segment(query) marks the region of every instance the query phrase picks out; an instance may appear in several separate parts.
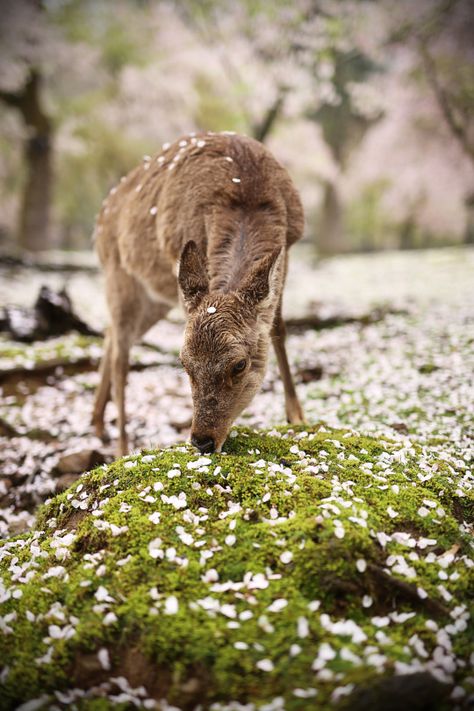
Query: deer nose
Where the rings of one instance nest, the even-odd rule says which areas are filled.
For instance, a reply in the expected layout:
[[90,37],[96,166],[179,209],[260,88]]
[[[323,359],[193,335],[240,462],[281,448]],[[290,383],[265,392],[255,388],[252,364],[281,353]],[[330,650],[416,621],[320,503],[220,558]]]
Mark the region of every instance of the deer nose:
[[200,437],[192,436],[191,441],[192,445],[196,447],[200,452],[202,454],[215,452],[215,443],[213,438],[208,436],[204,436]]

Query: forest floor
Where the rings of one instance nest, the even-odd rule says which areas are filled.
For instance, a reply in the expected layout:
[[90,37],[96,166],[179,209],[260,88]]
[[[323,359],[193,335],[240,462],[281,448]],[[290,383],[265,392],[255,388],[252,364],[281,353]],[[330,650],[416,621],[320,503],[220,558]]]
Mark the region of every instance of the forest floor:
[[[393,708],[467,708],[473,692],[472,617],[474,438],[474,251],[466,249],[340,257],[313,265],[303,249],[296,253],[289,276],[285,305],[290,329],[287,347],[307,420],[305,427],[276,429],[283,423],[283,393],[273,356],[261,391],[231,433],[222,453],[203,458],[186,445],[191,413],[190,387],[177,359],[183,330],[178,312],[154,328],[134,351],[127,395],[132,455],[114,463],[115,411],[109,405],[106,422],[113,441],[106,446],[94,436],[89,425],[102,339],[72,334],[28,345],[2,339],[0,343],[0,535],[6,539],[0,546],[0,659],[0,710],[31,702],[30,708],[62,708],[71,703],[86,711],[117,707],[194,709],[198,702],[215,711],[299,711],[343,707],[352,711]],[[99,274],[72,272],[67,286],[79,315],[99,330],[107,323]],[[40,284],[62,287],[64,274],[16,269],[0,281],[0,299],[31,305]],[[37,506],[46,500],[35,527]]]
[[[473,457],[474,423],[474,250],[456,249],[340,257],[315,264],[304,248],[296,252],[291,265],[285,297],[285,311],[290,318],[316,314],[341,325],[320,329],[293,329],[288,338],[289,355],[308,422],[352,428],[362,433],[433,445],[448,456],[462,458],[469,467]],[[21,532],[33,524],[35,507],[47,497],[71,484],[81,471],[113,457],[113,441],[116,434],[114,405],[109,405],[106,416],[112,444],[106,447],[93,434],[89,423],[101,351],[101,339],[72,334],[30,345],[0,339],[0,536]],[[191,413],[190,388],[177,358],[182,338],[182,325],[180,312],[171,312],[171,321],[162,321],[146,335],[147,346],[135,347],[127,394],[132,449],[166,446],[187,439]],[[101,330],[107,321],[100,274],[79,272],[63,273],[15,269],[1,274],[0,301],[31,306],[41,283],[58,288],[65,283],[80,317]],[[271,427],[284,422],[282,387],[273,354],[262,390],[239,422],[254,427]]]

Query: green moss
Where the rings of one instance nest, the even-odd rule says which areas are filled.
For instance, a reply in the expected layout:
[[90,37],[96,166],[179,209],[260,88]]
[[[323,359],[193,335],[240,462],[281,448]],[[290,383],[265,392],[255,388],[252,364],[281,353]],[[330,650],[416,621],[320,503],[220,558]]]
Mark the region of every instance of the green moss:
[[13,367],[31,367],[31,364],[38,365],[46,365],[60,360],[66,363],[74,363],[80,358],[92,356],[97,357],[97,349],[103,343],[101,338],[72,333],[67,335],[44,341],[37,341],[31,344],[22,344],[4,339],[0,339],[0,368],[5,369]]
[[[455,654],[465,662],[470,652],[470,633],[464,622],[451,635],[449,626],[467,615],[454,609],[472,599],[467,559],[472,549],[462,518],[473,503],[460,489],[465,472],[429,451],[340,431],[302,427],[265,433],[242,429],[228,441],[226,453],[213,455],[196,468],[199,457],[190,448],[180,447],[132,456],[83,475],[77,484],[45,505],[39,513],[36,532],[5,542],[0,556],[4,603],[0,655],[6,669],[1,681],[0,708],[9,708],[45,694],[50,703],[55,691],[97,688],[75,704],[81,709],[109,708],[99,694],[121,695],[110,679],[123,677],[135,688],[144,685],[149,698],[164,698],[182,708],[234,700],[261,705],[281,695],[286,709],[327,708],[335,689],[349,685],[369,685],[403,665],[426,665],[438,644],[432,621],[449,632]],[[324,642],[330,645],[331,658],[311,668]],[[103,669],[96,654],[101,648],[109,651],[111,670]],[[317,689],[316,699],[300,698],[295,690]],[[466,671],[459,665],[452,680],[462,684]],[[38,662],[51,649],[51,658]],[[403,619],[396,614],[414,612]]]

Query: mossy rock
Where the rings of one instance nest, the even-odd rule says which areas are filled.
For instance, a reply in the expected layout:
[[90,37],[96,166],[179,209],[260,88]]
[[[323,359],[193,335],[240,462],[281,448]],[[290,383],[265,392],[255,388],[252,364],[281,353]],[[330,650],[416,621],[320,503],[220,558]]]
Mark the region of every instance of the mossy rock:
[[76,709],[142,708],[219,709],[323,709],[346,704],[350,708],[401,708],[403,695],[420,684],[408,708],[451,708],[449,696],[469,693],[469,657],[472,645],[468,603],[472,598],[472,544],[466,523],[473,512],[465,465],[415,446],[315,427],[257,433],[243,429],[233,431],[225,453],[201,457],[185,446],[131,456],[83,475],[71,489],[49,501],[40,511],[35,532],[6,541],[0,548],[0,665],[0,709],[12,709],[31,700],[25,709],[58,709],[69,703]]

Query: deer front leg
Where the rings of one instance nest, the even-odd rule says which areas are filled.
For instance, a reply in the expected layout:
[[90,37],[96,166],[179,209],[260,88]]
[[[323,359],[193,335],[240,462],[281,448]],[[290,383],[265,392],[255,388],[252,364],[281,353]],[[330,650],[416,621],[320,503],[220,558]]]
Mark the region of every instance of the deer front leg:
[[118,418],[119,438],[117,452],[117,456],[125,456],[128,452],[128,442],[126,430],[125,392],[129,363],[129,354],[131,343],[123,333],[115,332],[112,338],[112,347],[111,368],[112,388],[114,400],[118,411]]
[[96,392],[92,417],[91,421],[97,435],[100,439],[104,440],[104,416],[106,405],[110,398],[111,388],[111,357],[112,345],[109,333],[107,333],[104,340],[104,349],[102,359],[100,364],[99,383]]
[[286,329],[281,313],[280,307],[278,307],[272,329],[271,335],[280,373],[284,387],[287,421],[292,424],[298,424],[304,421],[303,411],[298,399],[295,389],[288,361],[285,345]]

